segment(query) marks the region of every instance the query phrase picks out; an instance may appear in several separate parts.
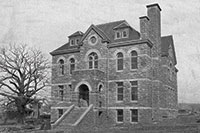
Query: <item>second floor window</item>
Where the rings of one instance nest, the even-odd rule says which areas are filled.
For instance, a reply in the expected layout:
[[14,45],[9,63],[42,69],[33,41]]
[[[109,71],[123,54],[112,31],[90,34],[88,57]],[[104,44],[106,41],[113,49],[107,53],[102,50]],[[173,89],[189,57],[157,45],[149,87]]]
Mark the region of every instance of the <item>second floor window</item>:
[[131,69],[137,69],[138,67],[138,56],[136,51],[132,51],[131,54]]
[[88,58],[89,62],[89,69],[97,69],[98,67],[98,55],[96,53],[92,52],[93,53],[89,54]]
[[64,61],[65,60],[61,59],[59,61],[59,73],[60,75],[64,75]]
[[123,87],[123,82],[117,82],[117,101],[123,101],[123,90],[124,92]]
[[131,81],[131,100],[133,101],[138,100],[138,82],[136,81]]
[[123,55],[120,51],[117,55],[117,70],[123,70]]
[[76,59],[72,58],[70,60],[70,74],[72,74],[72,71],[76,70],[75,69],[75,60]]

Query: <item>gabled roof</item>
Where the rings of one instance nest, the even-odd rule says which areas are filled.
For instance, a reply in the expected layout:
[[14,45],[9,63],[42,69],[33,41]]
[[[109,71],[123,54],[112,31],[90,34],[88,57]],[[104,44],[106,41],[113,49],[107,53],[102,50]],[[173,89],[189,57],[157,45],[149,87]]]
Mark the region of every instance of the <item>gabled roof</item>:
[[84,34],[80,31],[78,31],[74,33],[67,37],[70,37],[68,38],[78,36],[82,36]]
[[94,30],[103,40],[104,41],[110,42],[110,40],[103,31],[100,30],[102,29],[100,29],[94,25],[92,24],[84,34],[81,40],[81,43],[89,33],[91,30]]
[[173,39],[172,35],[168,35],[170,36],[165,36],[161,37],[161,56],[168,56],[169,54],[169,48],[171,44],[171,46],[173,51],[174,59],[175,62],[174,62],[176,66],[177,63],[175,51],[173,40]]
[[140,37],[140,33],[131,27],[130,28],[129,34],[129,38],[120,39],[116,39],[116,41],[114,38],[115,32],[114,28],[124,26],[124,24],[129,24],[124,20],[119,20],[121,21],[116,21],[108,23],[97,25],[96,26],[104,32],[102,33],[105,33],[109,38],[111,42],[117,42],[131,40],[138,40]]
[[[66,54],[69,50],[71,52],[74,48],[77,52],[77,49],[75,49],[80,47],[81,43],[89,33],[92,29],[93,30],[102,38],[102,41],[105,41],[110,43],[119,42],[134,40],[139,40],[140,38],[140,33],[134,29],[124,20],[119,20],[121,21],[116,21],[108,23],[101,24],[97,25],[91,25],[84,34],[80,31],[78,31],[69,36],[69,38],[72,37],[77,36],[81,36],[80,45],[74,46],[70,46],[69,43],[67,43],[50,53],[51,55],[55,55],[63,53],[65,51]],[[115,34],[115,30],[120,28],[129,28],[129,38],[116,39],[116,41],[114,38]],[[73,47],[77,47],[75,48]]]

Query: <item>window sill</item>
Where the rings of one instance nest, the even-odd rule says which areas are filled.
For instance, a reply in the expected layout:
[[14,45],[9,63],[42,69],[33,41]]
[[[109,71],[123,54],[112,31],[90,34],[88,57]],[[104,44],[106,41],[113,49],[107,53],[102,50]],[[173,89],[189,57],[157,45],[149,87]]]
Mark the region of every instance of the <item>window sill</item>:
[[138,122],[129,122],[132,124],[138,124]]
[[119,121],[116,121],[117,124],[123,124],[125,122],[121,121],[123,122]]
[[123,101],[116,101],[116,103],[123,103]]
[[138,103],[138,100],[132,100],[129,102],[134,103]]
[[139,70],[137,69],[139,68],[135,69],[130,69],[130,71],[134,72]]
[[58,75],[58,77],[64,77],[66,75]]
[[116,72],[123,72],[123,70],[116,70]]

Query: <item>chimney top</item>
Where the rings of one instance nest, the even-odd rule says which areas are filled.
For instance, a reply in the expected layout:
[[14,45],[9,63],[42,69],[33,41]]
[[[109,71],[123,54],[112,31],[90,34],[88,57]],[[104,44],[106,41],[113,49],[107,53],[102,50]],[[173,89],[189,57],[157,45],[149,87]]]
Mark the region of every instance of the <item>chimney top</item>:
[[158,3],[154,3],[156,4],[151,4],[146,6],[147,8],[157,6],[160,11],[161,11],[161,9]]
[[147,16],[142,16],[138,18],[140,19],[144,19],[144,18],[148,20],[149,20],[149,17]]

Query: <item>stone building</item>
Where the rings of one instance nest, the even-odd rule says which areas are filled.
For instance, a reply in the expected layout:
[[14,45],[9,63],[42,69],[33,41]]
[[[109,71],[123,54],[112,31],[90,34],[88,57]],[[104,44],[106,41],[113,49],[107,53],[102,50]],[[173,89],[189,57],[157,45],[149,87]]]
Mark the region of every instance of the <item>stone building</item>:
[[151,123],[160,121],[163,119],[176,116],[177,110],[177,75],[178,69],[174,66],[177,64],[173,40],[173,36],[161,36],[161,7],[157,4],[147,5],[147,16],[140,17],[140,32],[137,31],[124,20],[90,26],[85,33],[78,31],[69,36],[69,42],[50,53],[52,56],[52,98],[55,103],[51,109],[51,119],[53,128],[70,128],[74,127],[79,128],[90,127],[145,123]]

